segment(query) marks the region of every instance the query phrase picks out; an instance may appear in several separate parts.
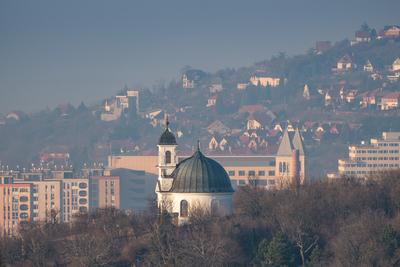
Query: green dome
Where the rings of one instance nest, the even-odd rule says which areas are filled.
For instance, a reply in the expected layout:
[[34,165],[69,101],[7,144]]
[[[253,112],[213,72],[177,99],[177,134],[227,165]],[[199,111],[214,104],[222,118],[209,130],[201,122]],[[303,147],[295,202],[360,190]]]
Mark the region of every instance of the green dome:
[[159,145],[177,145],[176,139],[174,135],[169,129],[168,127],[167,127],[161,136],[159,140]]
[[174,180],[170,192],[185,193],[216,193],[233,192],[233,189],[231,185],[230,179],[224,168],[216,161],[204,156],[198,149],[192,157],[186,159],[179,163],[172,174]]

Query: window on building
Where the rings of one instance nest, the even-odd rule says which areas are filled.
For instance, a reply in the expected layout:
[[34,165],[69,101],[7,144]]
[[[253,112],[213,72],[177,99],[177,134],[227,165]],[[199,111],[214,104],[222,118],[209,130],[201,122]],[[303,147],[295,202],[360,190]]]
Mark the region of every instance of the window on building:
[[170,151],[166,151],[165,154],[165,162],[166,164],[170,164],[171,162],[171,152]]
[[183,217],[187,217],[188,215],[188,202],[186,200],[182,200],[180,203],[180,216]]
[[245,171],[241,170],[239,170],[239,176],[245,176]]
[[260,171],[262,170],[258,171],[258,176],[265,176],[265,171]]
[[228,172],[229,176],[235,176],[235,171],[231,170],[229,171]]
[[249,170],[248,175],[251,176],[255,176],[255,171],[253,170]]
[[275,176],[275,171],[272,170],[268,172],[268,175],[271,176]]

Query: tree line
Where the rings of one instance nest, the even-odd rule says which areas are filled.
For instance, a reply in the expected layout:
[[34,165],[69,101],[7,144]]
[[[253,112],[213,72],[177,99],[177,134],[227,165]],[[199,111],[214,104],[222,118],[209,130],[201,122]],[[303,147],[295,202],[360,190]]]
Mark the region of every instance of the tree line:
[[213,217],[206,211],[198,209],[192,211],[190,223],[182,226],[175,225],[172,218],[167,214],[159,214],[156,208],[151,208],[145,213],[128,213],[114,209],[105,209],[92,213],[78,216],[72,224],[62,224],[52,221],[47,223],[22,225],[19,236],[11,238],[2,238],[0,244],[0,266],[200,266],[400,266],[400,171],[379,174],[366,180],[344,178],[333,181],[324,181],[314,182],[300,187],[277,191],[266,191],[253,186],[241,187],[235,192],[235,213],[227,217]]

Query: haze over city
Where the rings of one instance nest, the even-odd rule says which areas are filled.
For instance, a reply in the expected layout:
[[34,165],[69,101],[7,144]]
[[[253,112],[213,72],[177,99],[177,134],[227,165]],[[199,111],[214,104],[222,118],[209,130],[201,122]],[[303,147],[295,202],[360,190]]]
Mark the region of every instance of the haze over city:
[[400,266],[400,4],[398,0],[367,1],[363,0],[201,1],[108,1],[102,0],[40,1],[0,0],[0,266],[114,266],[119,267],[170,266],[265,266],[269,267],[370,266]]
[[310,1],[115,1],[2,1],[0,3],[0,112],[5,113],[13,110],[36,111],[62,103],[78,104],[82,101],[92,104],[115,93],[126,85],[137,88],[153,86],[163,81],[179,78],[181,69],[188,65],[211,72],[224,68],[247,66],[282,52],[292,55],[302,53],[313,46],[316,40],[328,40],[335,41],[352,37],[352,31],[364,22],[379,29],[386,24],[396,24],[400,2],[395,0],[375,1]]

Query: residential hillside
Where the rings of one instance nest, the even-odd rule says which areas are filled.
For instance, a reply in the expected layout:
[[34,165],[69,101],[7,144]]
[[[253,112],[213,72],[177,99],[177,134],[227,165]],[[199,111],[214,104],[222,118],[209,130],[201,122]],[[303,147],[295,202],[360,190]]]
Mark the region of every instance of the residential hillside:
[[66,164],[78,167],[87,162],[106,162],[107,155],[124,153],[137,154],[154,154],[158,135],[165,126],[165,118],[169,119],[171,129],[177,134],[180,151],[192,151],[197,139],[207,154],[272,154],[285,129],[293,130],[299,128],[302,132],[308,155],[310,175],[318,176],[329,170],[335,170],[337,158],[345,156],[347,144],[379,135],[383,131],[400,131],[400,27],[388,26],[381,30],[375,30],[364,24],[355,33],[354,39],[336,42],[320,41],[305,54],[292,56],[281,53],[267,60],[261,60],[251,66],[236,69],[228,68],[212,73],[189,67],[183,69],[179,80],[173,80],[150,89],[125,87],[115,95],[94,106],[86,107],[83,103],[79,106],[61,105],[53,110],[46,110],[33,114],[25,114],[18,111],[10,112],[0,119],[0,160],[3,167],[20,165],[21,168],[32,164]]

